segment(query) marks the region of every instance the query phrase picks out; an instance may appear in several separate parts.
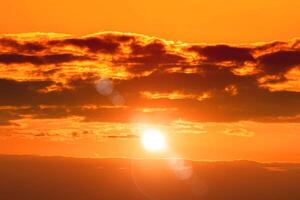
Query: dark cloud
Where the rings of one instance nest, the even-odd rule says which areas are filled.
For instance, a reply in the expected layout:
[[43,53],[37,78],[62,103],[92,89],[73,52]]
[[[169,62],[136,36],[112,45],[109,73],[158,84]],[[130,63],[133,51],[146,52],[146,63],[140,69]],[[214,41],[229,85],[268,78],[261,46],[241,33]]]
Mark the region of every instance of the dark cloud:
[[[300,65],[300,56],[296,43],[275,42],[267,44],[247,46],[249,47],[222,45],[192,45],[168,42],[155,38],[139,35],[115,33],[103,33],[98,35],[74,38],[69,37],[44,40],[36,39],[21,41],[16,38],[0,38],[0,45],[4,52],[0,56],[1,69],[0,88],[0,106],[9,106],[18,108],[4,110],[0,117],[1,123],[5,124],[14,119],[18,119],[27,114],[35,119],[56,118],[61,118],[73,116],[82,116],[84,121],[127,122],[138,118],[148,121],[169,121],[177,119],[187,119],[193,121],[238,121],[242,120],[265,121],[274,121],[284,118],[293,119],[300,114],[299,106],[300,102],[300,88],[293,88],[286,86],[291,80],[287,75],[287,71]],[[95,82],[101,78],[112,78],[113,87],[112,95],[104,96],[97,92]],[[163,111],[143,112],[142,108],[163,108],[167,109]],[[114,95],[123,100],[121,106],[114,101]],[[275,79],[266,79],[271,75],[276,75]],[[176,108],[176,111],[168,112],[169,108]],[[148,97],[143,96],[142,92],[148,92]],[[209,94],[204,99],[200,96],[205,94]],[[35,66],[25,66],[26,62]],[[274,84],[282,84],[274,89]],[[150,95],[157,95],[153,99]],[[20,108],[27,105],[29,108]]]
[[71,45],[80,48],[86,49],[91,52],[95,53],[99,53],[112,54],[117,53],[120,49],[120,45],[122,42],[126,42],[130,41],[133,37],[124,35],[114,36],[113,34],[109,34],[102,37],[96,37],[80,38],[75,38],[58,40],[50,41],[49,44],[51,45],[58,46],[62,46]]
[[136,92],[145,90],[149,91],[170,92],[176,90],[190,92],[203,92],[211,90],[216,90],[221,91],[227,86],[232,84],[236,84],[240,87],[247,88],[256,85],[255,81],[255,77],[251,76],[237,76],[232,73],[230,69],[222,67],[215,65],[198,65],[198,70],[202,71],[199,73],[182,73],[178,72],[174,73],[167,73],[159,72],[153,73],[145,77],[138,77],[128,80],[121,81],[118,85],[119,89],[124,92],[129,91],[136,91]]
[[21,105],[34,104],[38,103],[42,96],[42,94],[38,92],[39,90],[43,89],[48,86],[49,86],[54,82],[50,81],[19,81],[4,79],[0,79],[0,95],[1,93],[0,104],[3,105]]
[[251,61],[255,61],[255,60],[251,54],[250,51],[252,50],[248,48],[237,47],[233,47],[225,45],[207,46],[204,47],[195,45],[187,49],[190,51],[194,51],[196,52],[200,55],[198,56],[202,56],[206,57],[207,61],[213,62],[230,61],[240,62]]
[[141,73],[147,71],[151,71],[160,69],[164,69],[166,67],[175,66],[186,63],[186,58],[182,55],[166,49],[166,44],[156,40],[147,44],[133,43],[130,45],[131,51],[128,57],[120,59],[116,61],[121,63],[127,65],[128,70],[133,73]]
[[286,72],[292,68],[300,65],[300,51],[278,51],[276,52],[267,54],[262,56],[258,58],[263,69],[265,73],[270,74],[281,74]]
[[138,44],[134,43],[130,45],[132,51],[131,53],[135,55],[155,55],[159,54],[166,53],[166,49],[164,44],[161,41],[157,40],[145,45],[137,43]]
[[7,64],[19,64],[28,63],[36,65],[58,64],[61,63],[76,61],[88,60],[90,58],[88,58],[84,56],[78,56],[70,54],[54,54],[38,56],[39,55],[27,55],[15,53],[3,53],[1,54],[0,55],[0,63]]
[[61,90],[47,91],[47,87],[55,86],[55,83],[51,81],[19,81],[4,79],[0,79],[0,93],[2,98],[0,98],[0,105],[8,105],[13,106],[20,105],[79,105],[92,103],[93,104],[103,104],[101,105],[109,104],[109,100],[102,97],[97,92],[93,83],[87,82],[83,83],[79,85],[72,84],[70,85],[77,88],[61,88]]
[[2,47],[6,47],[10,48],[14,51],[19,52],[24,52],[28,53],[39,52],[46,50],[48,47],[43,44],[42,44],[38,42],[24,42],[22,43],[18,41],[11,38],[0,38],[0,46]]

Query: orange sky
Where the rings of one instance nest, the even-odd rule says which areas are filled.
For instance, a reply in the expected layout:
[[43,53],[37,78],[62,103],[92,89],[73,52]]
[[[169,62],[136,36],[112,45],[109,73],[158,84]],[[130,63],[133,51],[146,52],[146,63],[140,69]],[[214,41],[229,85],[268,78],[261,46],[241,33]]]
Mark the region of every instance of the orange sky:
[[113,0],[109,1],[89,0],[84,1],[58,0],[47,0],[43,1],[35,0],[12,0],[2,2],[1,6],[0,33],[37,32],[35,31],[69,33],[73,35],[84,35],[101,31],[116,31],[142,33],[147,35],[156,36],[171,40],[179,40],[187,42],[232,43],[245,43],[262,41],[285,40],[289,40],[300,35],[300,30],[298,24],[300,17],[298,13],[300,5],[299,0],[246,0],[242,1],[238,0],[188,0],[184,1],[172,0],[145,0],[141,1],[137,0]]
[[[297,23],[300,19],[298,12],[300,5],[299,1],[221,1],[168,1],[85,1],[80,3],[75,1],[24,1],[3,1],[0,23],[0,120],[0,154],[33,154],[90,157],[157,157],[178,156],[189,159],[202,160],[225,160],[244,159],[262,161],[300,161],[299,135],[300,129],[300,41],[296,38],[300,33]],[[140,142],[141,133],[150,128],[155,128],[165,134],[170,147],[168,152],[153,154],[145,151]]]

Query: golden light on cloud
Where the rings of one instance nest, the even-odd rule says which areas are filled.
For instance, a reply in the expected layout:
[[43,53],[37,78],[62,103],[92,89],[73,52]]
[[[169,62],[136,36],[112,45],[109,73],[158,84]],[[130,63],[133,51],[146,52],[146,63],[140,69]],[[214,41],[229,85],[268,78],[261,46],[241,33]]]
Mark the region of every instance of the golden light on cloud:
[[204,92],[200,94],[187,94],[179,91],[175,91],[167,93],[154,92],[142,91],[144,92],[140,92],[141,96],[148,99],[165,99],[174,100],[191,99],[195,99],[199,101],[203,101],[201,100],[207,99],[211,97],[211,93],[209,92]]
[[146,129],[145,131],[144,129],[141,139],[141,141],[144,147],[147,151],[155,152],[159,152],[167,149],[167,143],[165,137],[161,132],[160,130],[156,129]]

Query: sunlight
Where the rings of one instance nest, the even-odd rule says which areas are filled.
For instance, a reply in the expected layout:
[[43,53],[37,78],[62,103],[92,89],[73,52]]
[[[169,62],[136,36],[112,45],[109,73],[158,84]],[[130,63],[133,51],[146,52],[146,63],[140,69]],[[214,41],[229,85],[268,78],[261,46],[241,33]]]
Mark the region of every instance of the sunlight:
[[153,152],[157,152],[165,150],[167,147],[166,141],[164,136],[161,132],[160,130],[154,129],[148,129],[144,131],[142,136],[141,139],[143,145],[146,150]]

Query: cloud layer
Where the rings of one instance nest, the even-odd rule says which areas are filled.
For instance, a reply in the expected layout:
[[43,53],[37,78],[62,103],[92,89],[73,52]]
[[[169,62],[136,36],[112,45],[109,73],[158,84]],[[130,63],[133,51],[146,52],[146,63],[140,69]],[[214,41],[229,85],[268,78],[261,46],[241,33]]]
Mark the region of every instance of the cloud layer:
[[179,42],[168,41],[158,38],[135,34],[111,32],[106,32],[82,37],[73,37],[64,35],[42,34],[28,34],[4,35],[0,37],[0,126],[15,126],[16,120],[35,119],[65,119],[76,117],[85,122],[107,122],[111,123],[136,122],[171,122],[179,119],[196,122],[226,122],[249,121],[276,122],[299,122],[300,116],[300,40],[232,46],[224,44],[209,45],[205,44],[190,44]]

